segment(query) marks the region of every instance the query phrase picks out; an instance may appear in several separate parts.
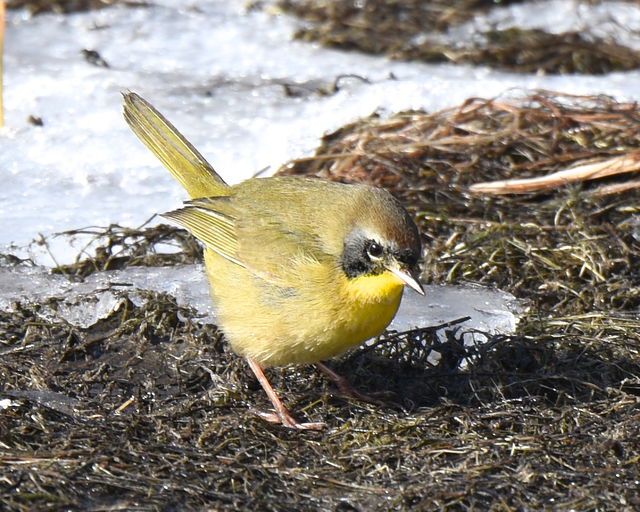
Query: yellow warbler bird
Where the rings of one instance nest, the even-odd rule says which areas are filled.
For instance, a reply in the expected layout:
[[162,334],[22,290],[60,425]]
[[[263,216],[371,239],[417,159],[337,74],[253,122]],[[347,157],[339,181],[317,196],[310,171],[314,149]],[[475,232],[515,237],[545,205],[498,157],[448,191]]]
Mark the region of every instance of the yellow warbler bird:
[[246,359],[274,406],[277,413],[262,416],[292,428],[305,429],[320,428],[323,424],[298,422],[279,399],[263,372],[262,367],[307,363],[315,363],[342,386],[345,382],[321,362],[360,344],[382,332],[396,314],[405,284],[422,294],[423,290],[417,278],[421,244],[417,228],[407,211],[385,190],[361,184],[347,185],[316,179],[293,177],[252,178],[233,186],[227,185],[200,153],[151,105],[135,93],[125,93],[124,98],[124,117],[134,133],[160,160],[191,197],[184,207],[163,215],[187,229],[204,244],[206,270],[220,326],[233,350]]

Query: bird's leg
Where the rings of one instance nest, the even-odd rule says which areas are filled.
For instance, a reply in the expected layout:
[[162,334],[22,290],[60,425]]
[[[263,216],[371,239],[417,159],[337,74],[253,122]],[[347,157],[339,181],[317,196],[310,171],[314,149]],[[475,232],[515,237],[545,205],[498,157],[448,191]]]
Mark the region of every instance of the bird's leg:
[[265,420],[276,423],[280,423],[285,427],[306,430],[312,429],[313,430],[321,429],[326,425],[322,423],[300,423],[292,416],[279,398],[270,384],[261,367],[254,359],[247,357],[246,359],[250,367],[275,408],[276,414],[264,413],[259,413]]
[[354,388],[348,381],[347,379],[334,371],[322,362],[314,363],[320,371],[321,370],[338,388],[341,394],[359,400],[380,405],[385,405],[386,402],[379,399],[374,396],[363,393]]

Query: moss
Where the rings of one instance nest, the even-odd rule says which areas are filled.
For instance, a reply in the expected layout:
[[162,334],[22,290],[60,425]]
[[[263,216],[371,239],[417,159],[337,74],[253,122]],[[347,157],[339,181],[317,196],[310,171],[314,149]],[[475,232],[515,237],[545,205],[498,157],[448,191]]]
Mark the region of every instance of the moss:
[[515,3],[471,0],[446,1],[369,0],[365,2],[346,2],[331,0],[281,0],[278,4],[282,11],[301,18],[305,23],[293,36],[299,40],[318,42],[324,46],[387,56],[394,59],[428,62],[450,62],[462,64],[483,65],[518,73],[540,72],[558,74],[597,74],[635,69],[640,66],[640,53],[610,40],[606,40],[590,34],[589,30],[552,33],[537,29],[510,28],[490,30],[478,35],[470,42],[452,41],[441,37],[448,29],[464,22],[498,4]]

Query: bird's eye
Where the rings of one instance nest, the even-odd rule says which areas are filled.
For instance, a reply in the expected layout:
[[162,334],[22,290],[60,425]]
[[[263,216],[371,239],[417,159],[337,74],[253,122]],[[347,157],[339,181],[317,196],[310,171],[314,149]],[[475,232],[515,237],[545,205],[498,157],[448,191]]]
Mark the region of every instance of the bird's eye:
[[383,252],[383,247],[378,243],[374,241],[372,241],[368,244],[367,249],[367,253],[369,257],[375,260],[379,259],[382,257],[384,250]]

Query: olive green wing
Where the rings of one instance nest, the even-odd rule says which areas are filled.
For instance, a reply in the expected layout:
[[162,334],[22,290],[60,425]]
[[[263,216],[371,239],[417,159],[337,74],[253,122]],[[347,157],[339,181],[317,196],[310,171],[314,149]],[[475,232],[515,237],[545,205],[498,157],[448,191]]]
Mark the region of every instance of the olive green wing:
[[266,212],[238,207],[232,197],[212,197],[198,199],[187,202],[184,208],[164,214],[163,216],[186,228],[207,247],[228,260],[242,266],[257,276],[279,285],[285,285],[296,261],[303,262],[317,260],[318,251],[315,237],[304,235],[292,230],[274,215]]
[[214,198],[205,198],[187,202],[185,207],[162,215],[164,217],[171,220],[185,228],[210,249],[227,259],[244,267],[247,266],[240,260],[239,251],[239,244],[236,232],[237,213],[231,205],[228,197],[216,197]]

